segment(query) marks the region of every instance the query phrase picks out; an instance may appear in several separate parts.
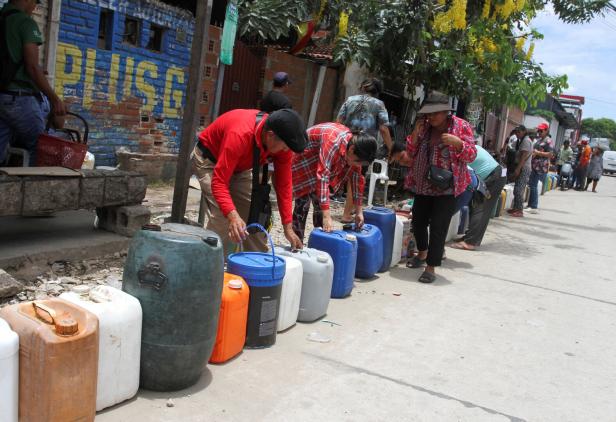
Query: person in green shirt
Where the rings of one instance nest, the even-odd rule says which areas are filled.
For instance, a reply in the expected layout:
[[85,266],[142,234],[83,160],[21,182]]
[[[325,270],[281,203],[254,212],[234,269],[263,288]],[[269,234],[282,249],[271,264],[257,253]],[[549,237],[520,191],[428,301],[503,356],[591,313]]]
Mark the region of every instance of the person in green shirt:
[[572,163],[573,159],[573,151],[570,145],[570,140],[565,140],[562,147],[560,149],[557,162],[557,173],[559,176],[561,171],[562,165],[568,162]]
[[49,84],[42,69],[39,65],[39,47],[43,41],[41,32],[32,16],[40,0],[10,0],[0,11],[0,57],[2,65],[0,83],[0,164],[5,161],[9,145],[25,148],[30,152],[30,166],[36,162],[36,143],[40,134],[44,132],[46,116],[43,111],[43,95],[47,96],[51,104],[52,113],[57,116],[65,116],[66,106]]

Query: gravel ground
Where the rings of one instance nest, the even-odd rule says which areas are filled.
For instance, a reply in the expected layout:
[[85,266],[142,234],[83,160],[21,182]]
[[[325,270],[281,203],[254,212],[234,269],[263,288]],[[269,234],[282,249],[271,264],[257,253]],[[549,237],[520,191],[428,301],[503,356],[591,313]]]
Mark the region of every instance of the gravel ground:
[[[58,296],[62,293],[70,290],[77,285],[89,285],[93,287],[101,284],[121,288],[123,268],[127,251],[119,251],[112,255],[90,260],[77,262],[61,261],[50,263],[47,271],[33,282],[29,282],[19,279],[19,275],[13,276],[24,284],[24,291],[13,297],[0,299],[0,307],[21,302]],[[173,193],[173,186],[162,186],[158,185],[149,188],[144,202],[153,212],[152,223],[161,224],[170,216]],[[275,245],[284,245],[288,244],[284,236],[275,200],[272,196],[272,203],[274,210],[274,222],[271,234]],[[194,222],[198,220],[200,192],[190,188],[187,206],[186,217]],[[332,201],[331,208],[335,229],[341,229],[343,224],[339,222],[343,212],[344,204],[337,203]],[[306,234],[310,233],[313,228],[311,214],[307,222]],[[307,234],[305,239],[306,243],[309,237]]]

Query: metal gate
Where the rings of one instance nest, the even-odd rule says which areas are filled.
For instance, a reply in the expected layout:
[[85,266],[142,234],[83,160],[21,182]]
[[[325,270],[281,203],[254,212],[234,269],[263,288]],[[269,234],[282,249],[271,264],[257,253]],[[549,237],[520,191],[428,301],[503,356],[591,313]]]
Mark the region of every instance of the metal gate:
[[253,109],[258,107],[261,79],[261,75],[264,57],[262,52],[252,50],[239,40],[237,40],[234,49],[233,64],[226,67],[224,77],[219,114],[236,108]]

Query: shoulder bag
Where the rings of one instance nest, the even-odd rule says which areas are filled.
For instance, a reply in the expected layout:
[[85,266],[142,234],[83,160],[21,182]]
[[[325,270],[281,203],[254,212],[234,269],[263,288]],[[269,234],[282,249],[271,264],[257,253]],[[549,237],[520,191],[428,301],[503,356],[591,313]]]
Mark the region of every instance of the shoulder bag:
[[263,118],[263,112],[259,112],[256,117],[255,128],[255,135],[253,139],[253,158],[252,179],[251,202],[247,224],[249,225],[255,223],[259,224],[269,230],[271,226],[272,213],[272,209],[269,197],[271,191],[271,187],[268,182],[268,166],[266,163],[262,168],[261,182],[259,179],[260,165],[260,150],[257,145],[256,138],[256,128]]

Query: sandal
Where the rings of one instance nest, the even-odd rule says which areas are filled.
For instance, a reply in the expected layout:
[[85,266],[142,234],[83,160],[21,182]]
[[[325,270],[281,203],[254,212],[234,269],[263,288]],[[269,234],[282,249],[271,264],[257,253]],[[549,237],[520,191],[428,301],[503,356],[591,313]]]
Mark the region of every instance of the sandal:
[[434,282],[436,279],[436,275],[432,273],[425,271],[424,271],[418,280],[419,282],[428,284]]
[[426,264],[426,260],[425,259],[421,259],[416,255],[409,261],[407,261],[406,266],[408,268],[419,268],[425,265]]
[[339,221],[341,222],[339,223],[346,224],[351,224],[355,222],[355,220],[353,219],[346,220],[341,218]]

